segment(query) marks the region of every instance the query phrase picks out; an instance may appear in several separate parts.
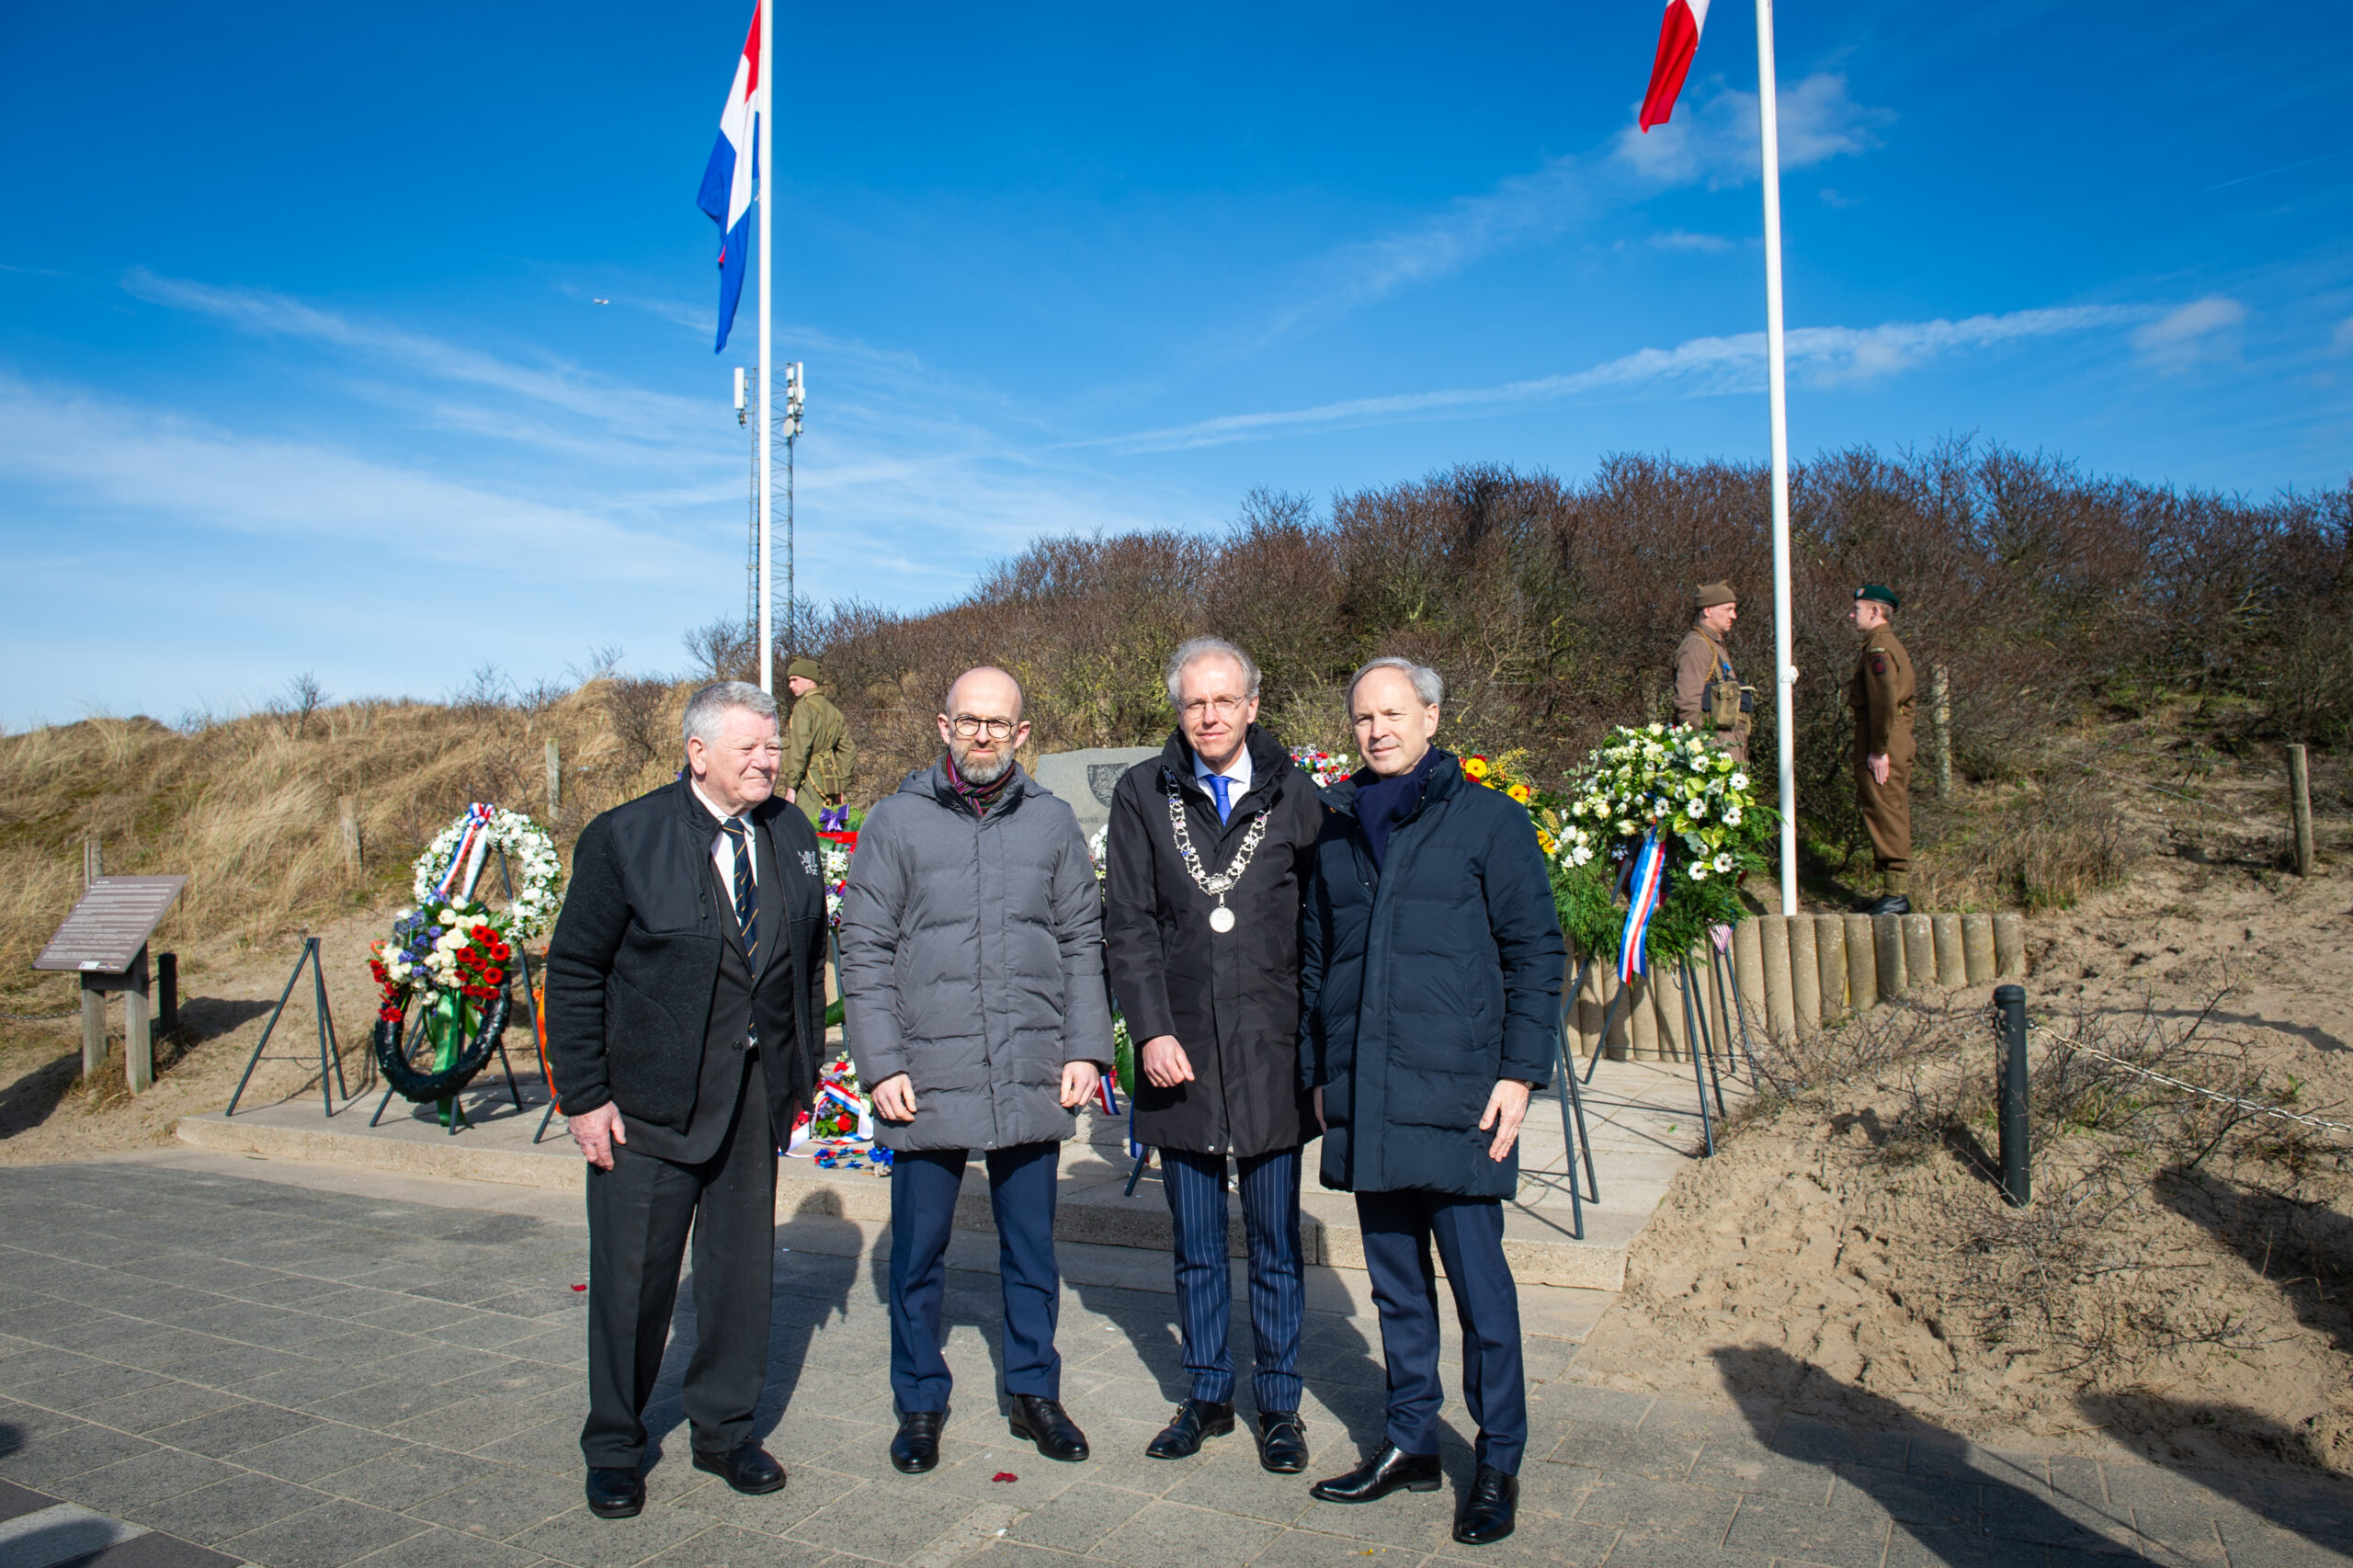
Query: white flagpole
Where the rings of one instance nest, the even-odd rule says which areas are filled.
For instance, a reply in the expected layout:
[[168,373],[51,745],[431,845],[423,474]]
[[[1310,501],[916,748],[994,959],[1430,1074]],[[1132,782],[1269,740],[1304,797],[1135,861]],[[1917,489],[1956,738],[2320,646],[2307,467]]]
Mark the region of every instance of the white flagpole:
[[1780,824],[1780,904],[1785,916],[1798,913],[1797,834],[1794,766],[1792,599],[1790,575],[1789,469],[1773,0],[1756,0],[1756,12],[1770,420],[1775,635],[1775,678]]
[[773,180],[773,37],[776,19],[767,0],[761,0],[757,71],[756,112],[758,322],[758,490],[759,672],[762,690],[774,692],[771,564],[773,421],[772,417],[771,207],[768,188]]

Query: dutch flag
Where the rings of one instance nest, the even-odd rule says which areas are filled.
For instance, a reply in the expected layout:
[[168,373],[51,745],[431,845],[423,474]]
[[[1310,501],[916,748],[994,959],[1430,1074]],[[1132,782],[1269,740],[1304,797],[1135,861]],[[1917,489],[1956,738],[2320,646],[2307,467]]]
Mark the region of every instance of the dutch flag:
[[750,210],[756,168],[756,132],[759,117],[767,108],[766,85],[759,78],[758,67],[764,5],[756,5],[750,28],[720,121],[719,135],[702,181],[697,205],[721,228],[721,293],[715,351],[724,349],[740,299],[751,238]]
[[1697,50],[1710,6],[1710,0],[1667,0],[1652,75],[1640,115],[1640,127],[1644,133],[1654,125],[1667,122]]

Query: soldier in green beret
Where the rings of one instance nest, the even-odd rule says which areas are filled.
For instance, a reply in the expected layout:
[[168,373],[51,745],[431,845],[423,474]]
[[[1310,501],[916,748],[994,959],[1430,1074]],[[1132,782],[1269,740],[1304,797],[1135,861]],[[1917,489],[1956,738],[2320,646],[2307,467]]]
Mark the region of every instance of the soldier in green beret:
[[1885,585],[1871,584],[1857,588],[1850,614],[1854,625],[1864,633],[1864,642],[1848,693],[1854,725],[1853,757],[1859,803],[1872,845],[1880,894],[1860,905],[1862,914],[1909,914],[1908,885],[1911,857],[1908,780],[1915,752],[1914,725],[1915,689],[1911,660],[1891,628],[1900,599]]
[[778,778],[779,792],[815,824],[824,809],[842,806],[852,774],[855,754],[844,714],[819,689],[824,675],[818,661],[801,655],[789,663],[786,685],[794,700],[783,742],[783,754]]
[[1699,584],[1696,593],[1696,620],[1676,652],[1673,666],[1675,716],[1677,725],[1699,731],[1737,759],[1746,762],[1755,706],[1755,689],[1740,685],[1726,651],[1729,631],[1737,615],[1736,597],[1728,581]]

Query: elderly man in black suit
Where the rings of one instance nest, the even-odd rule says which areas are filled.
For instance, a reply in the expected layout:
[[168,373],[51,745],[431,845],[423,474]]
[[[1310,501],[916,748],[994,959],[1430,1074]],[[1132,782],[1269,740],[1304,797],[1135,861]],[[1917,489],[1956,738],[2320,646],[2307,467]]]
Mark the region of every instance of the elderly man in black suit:
[[688,702],[684,722],[688,770],[676,782],[600,815],[584,830],[548,960],[547,1040],[556,1094],[588,1166],[590,1413],[582,1434],[588,1509],[601,1518],[629,1517],[642,1509],[643,1411],[660,1373],[685,1250],[691,1233],[698,1340],[682,1387],[695,1464],[750,1494],[784,1487],[786,1473],[755,1439],[752,1421],[765,1384],[771,1299],[776,1154],[813,1091],[823,1039],[824,894],[810,822],[773,796],[780,748],[776,703],[755,685],[728,681],[703,687]]

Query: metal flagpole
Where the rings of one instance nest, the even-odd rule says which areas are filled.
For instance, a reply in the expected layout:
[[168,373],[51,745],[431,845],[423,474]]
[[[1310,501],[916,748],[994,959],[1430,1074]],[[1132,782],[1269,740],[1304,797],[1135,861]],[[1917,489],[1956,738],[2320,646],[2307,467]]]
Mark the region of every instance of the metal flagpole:
[[1789,472],[1777,100],[1772,0],[1756,0],[1759,104],[1768,320],[1768,386],[1770,415],[1777,730],[1780,824],[1780,903],[1783,915],[1797,914],[1797,840],[1794,766],[1792,599],[1790,580]]
[[758,209],[758,348],[759,407],[758,616],[760,686],[770,694],[774,690],[771,567],[773,423],[772,410],[771,207],[767,187],[773,181],[772,135],[774,13],[768,8],[769,0],[761,0],[757,71],[755,197]]

